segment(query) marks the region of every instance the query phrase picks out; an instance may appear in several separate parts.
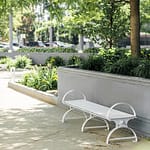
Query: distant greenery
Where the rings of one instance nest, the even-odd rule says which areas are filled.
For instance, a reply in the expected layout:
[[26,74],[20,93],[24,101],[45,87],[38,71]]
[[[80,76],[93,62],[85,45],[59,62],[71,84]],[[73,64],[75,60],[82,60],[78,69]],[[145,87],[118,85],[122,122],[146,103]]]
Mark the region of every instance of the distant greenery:
[[102,56],[98,55],[100,56],[96,55],[92,55],[90,56],[89,57],[89,58],[83,62],[84,63],[79,66],[79,67],[83,69],[90,70],[99,71],[103,71],[104,64],[104,60]]
[[19,82],[22,84],[26,86],[31,87],[38,90],[45,91],[49,90],[53,90],[57,89],[57,81],[58,77],[57,76],[57,72],[56,68],[52,68],[52,69],[48,67],[36,67],[29,73],[25,74],[21,81]]
[[0,64],[6,64],[9,58],[5,56],[0,56]]
[[30,68],[31,64],[32,64],[32,60],[29,58],[25,56],[19,56],[21,55],[17,56],[16,57],[14,61],[14,67],[17,68],[22,68],[22,69],[26,68]]
[[46,65],[52,68],[53,67],[65,66],[65,61],[62,57],[58,56],[52,57],[53,56],[49,57],[46,61],[45,65]]
[[87,53],[98,53],[100,50],[100,48],[89,48],[87,49],[86,49],[82,52]]
[[17,51],[22,52],[52,52],[50,53],[54,52],[67,53],[77,53],[77,50],[76,50],[72,48],[64,48],[60,47],[50,48],[34,47],[27,47],[25,48],[21,48]]
[[32,60],[29,58],[25,56],[21,56],[19,55],[14,58],[16,59],[13,59],[9,57],[4,56],[1,58],[0,59],[0,64],[6,64],[8,69],[10,69],[12,67],[24,69],[26,68],[30,68],[32,63]]
[[0,52],[8,52],[8,49],[6,48],[0,48]]
[[68,60],[67,65],[72,66],[80,66],[85,60],[85,59],[79,56],[73,56],[75,55],[71,56]]

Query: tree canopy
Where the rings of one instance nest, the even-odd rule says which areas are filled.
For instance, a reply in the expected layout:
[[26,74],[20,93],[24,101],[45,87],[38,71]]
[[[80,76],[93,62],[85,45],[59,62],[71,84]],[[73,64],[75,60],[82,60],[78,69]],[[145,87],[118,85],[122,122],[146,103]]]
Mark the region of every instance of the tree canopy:
[[[43,8],[49,11],[50,20],[57,20],[59,26],[63,26],[72,32],[76,34],[81,34],[85,35],[95,41],[102,43],[106,46],[110,47],[115,46],[119,39],[122,39],[124,36],[129,34],[130,30],[133,33],[133,28],[135,33],[139,34],[140,30],[139,26],[139,22],[141,26],[141,31],[145,31],[149,32],[149,20],[150,16],[149,9],[150,0],[92,0],[53,0],[22,0],[24,1],[16,0],[1,0],[0,3],[1,20],[8,14],[11,9],[17,11],[35,5],[43,5]],[[130,38],[134,40],[131,43],[131,49],[136,52],[132,55],[139,56],[139,46],[134,46],[134,50],[132,49],[134,44],[139,42],[139,37],[137,38]],[[4,24],[0,24],[0,27],[4,27]],[[138,36],[131,33],[131,37],[134,36]],[[133,21],[135,17],[138,20]],[[139,8],[141,14],[139,14]],[[102,41],[98,40],[102,38]],[[131,20],[128,18],[131,17]],[[134,23],[138,23],[135,25]]]

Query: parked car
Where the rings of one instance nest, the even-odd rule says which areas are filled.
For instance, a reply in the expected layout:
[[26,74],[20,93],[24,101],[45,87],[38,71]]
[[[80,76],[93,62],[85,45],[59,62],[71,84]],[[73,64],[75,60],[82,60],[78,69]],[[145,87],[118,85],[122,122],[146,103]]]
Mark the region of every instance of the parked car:
[[52,47],[59,47],[59,45],[58,44],[54,42],[50,43],[51,42],[46,42],[45,44],[48,48],[51,44]]
[[63,42],[59,41],[55,41],[55,42],[59,47],[70,48],[75,48],[75,45],[73,44]]
[[[5,48],[3,49],[9,50],[10,48],[9,43],[5,42],[0,42],[0,48]],[[13,43],[13,50],[15,50],[15,51],[19,49],[19,47],[18,43]]]
[[27,46],[34,47],[46,47],[45,44],[41,41],[33,41],[28,43],[27,42]]
[[9,50],[9,44],[5,42],[0,42],[0,48],[4,48],[8,50]]

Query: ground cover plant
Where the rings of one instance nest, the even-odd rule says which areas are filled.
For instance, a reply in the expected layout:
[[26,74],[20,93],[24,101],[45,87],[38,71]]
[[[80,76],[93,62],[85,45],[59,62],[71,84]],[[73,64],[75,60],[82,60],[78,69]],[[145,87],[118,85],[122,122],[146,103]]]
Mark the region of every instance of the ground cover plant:
[[9,57],[4,56],[0,58],[0,64],[6,64],[8,70],[9,69],[12,67],[23,69],[27,69],[31,67],[32,63],[32,60],[26,56],[23,56],[19,55],[17,56],[13,59]]
[[57,72],[56,68],[42,67],[43,66],[39,67],[35,66],[32,71],[29,72],[31,73],[26,73],[24,76],[19,82],[20,83],[26,86],[31,87],[38,90],[44,91],[53,90],[57,89]]

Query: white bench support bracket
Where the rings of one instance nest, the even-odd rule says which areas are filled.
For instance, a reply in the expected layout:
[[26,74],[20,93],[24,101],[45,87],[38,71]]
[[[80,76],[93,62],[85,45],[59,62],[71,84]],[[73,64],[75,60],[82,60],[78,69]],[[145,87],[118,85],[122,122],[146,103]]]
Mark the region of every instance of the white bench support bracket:
[[91,114],[90,113],[89,117],[86,117],[86,119],[83,123],[81,129],[81,130],[83,133],[85,129],[92,129],[103,128],[107,128],[108,131],[109,129],[109,125],[107,121],[108,120],[100,119],[104,121],[105,125],[101,126],[103,125],[99,126],[86,126],[86,125],[90,120],[95,118],[95,116]]
[[[106,125],[100,126],[87,126],[86,128],[86,125],[90,120],[95,118],[96,117],[90,114],[89,117],[86,115],[87,114],[83,112],[85,119],[85,120],[82,125],[81,130],[83,133],[85,129],[92,129],[96,128],[94,129],[99,128],[107,128],[108,131],[109,129],[109,125],[107,121],[108,120],[100,119],[104,121]],[[61,121],[63,122],[61,123],[64,123],[66,119],[65,119],[69,112],[72,112],[70,111],[75,110],[71,107],[70,106],[69,110],[66,111],[63,116]]]
[[65,121],[65,118],[69,112],[71,112],[73,109],[71,106],[70,109],[65,112],[62,118],[62,123],[66,122]]
[[[132,129],[128,127],[128,123],[129,119],[123,119],[125,120],[120,120],[114,121],[115,123],[115,128],[112,129],[109,133],[106,140],[106,144],[109,144],[109,141],[121,140],[134,139],[134,142],[137,142],[138,138],[137,140],[137,136],[133,129]],[[125,137],[115,138],[111,138],[110,139],[111,135],[117,130],[122,128],[125,128],[129,130],[133,133],[133,136],[129,137]]]

